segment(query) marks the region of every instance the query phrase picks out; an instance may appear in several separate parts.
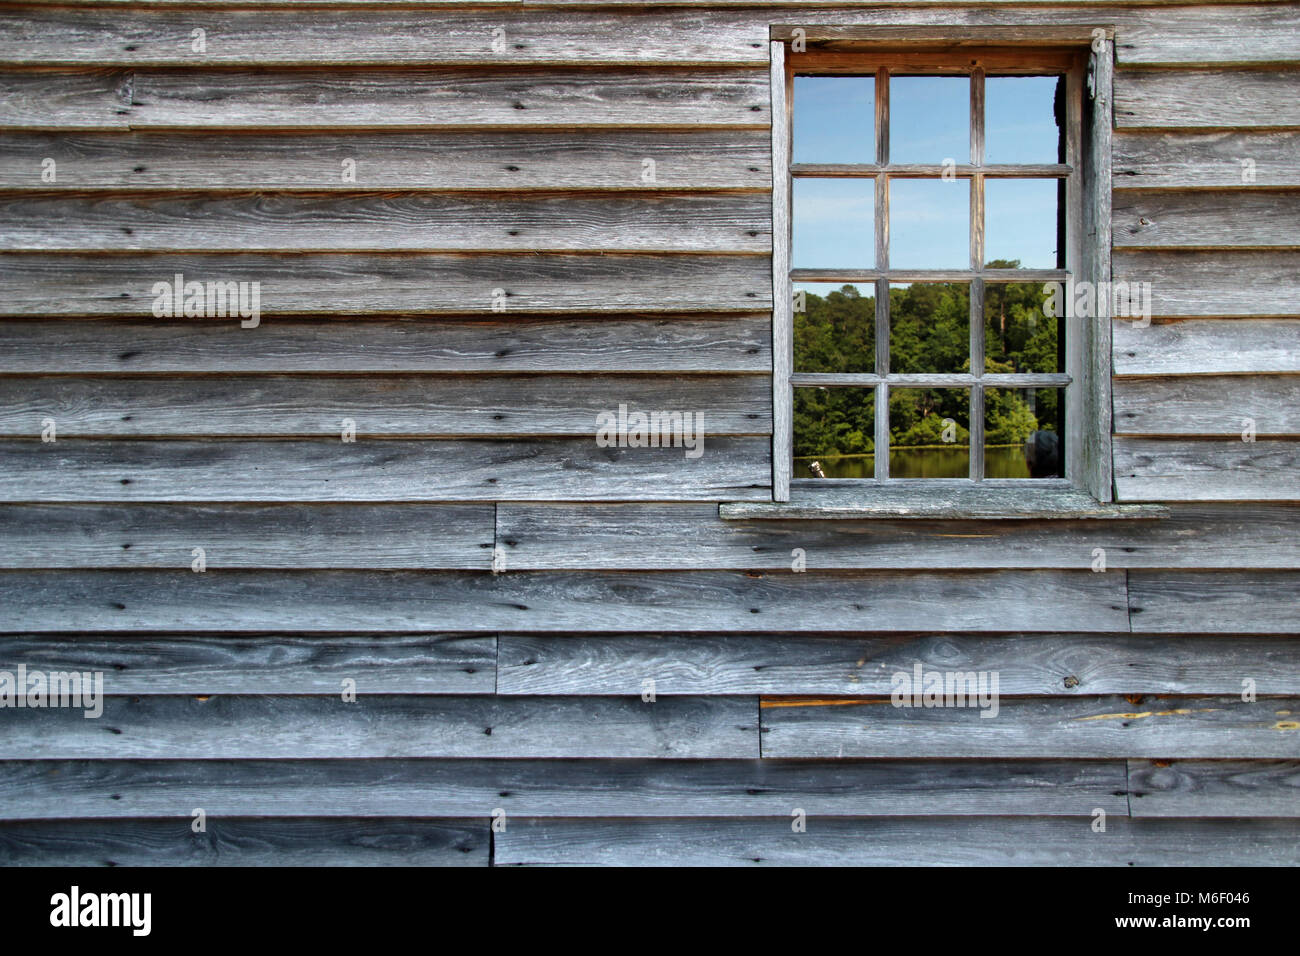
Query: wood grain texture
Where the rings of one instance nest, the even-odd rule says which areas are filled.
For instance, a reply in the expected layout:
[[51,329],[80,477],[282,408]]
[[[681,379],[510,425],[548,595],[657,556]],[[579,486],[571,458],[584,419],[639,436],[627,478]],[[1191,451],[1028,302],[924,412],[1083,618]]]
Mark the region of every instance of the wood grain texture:
[[746,194],[587,197],[556,193],[543,198],[387,192],[352,194],[179,193],[81,196],[16,194],[0,200],[0,249],[8,251],[75,252],[98,251],[191,252],[430,252],[556,251],[764,253],[771,249],[770,206],[765,196]]
[[411,375],[306,377],[299,375],[228,375],[191,378],[122,377],[0,377],[0,436],[15,437],[39,435],[45,417],[56,421],[58,437],[317,436],[340,439],[344,419],[352,419],[358,437],[571,435],[595,438],[600,412],[617,413],[621,404],[632,410],[690,413],[708,436],[771,433],[771,388],[766,375],[679,376],[499,375]]
[[1180,375],[1226,373],[1267,373],[1300,372],[1300,321],[1289,319],[1214,320],[1206,319],[1152,324],[1142,328],[1129,321],[1114,321],[1114,367],[1116,375]]
[[104,672],[106,692],[127,694],[321,694],[340,696],[351,679],[357,694],[488,694],[495,693],[496,643],[495,635],[429,634],[339,635],[270,634],[253,636],[132,634],[126,637],[105,638],[90,634],[55,638],[39,635],[0,635],[0,666],[12,673],[22,663],[31,671]]
[[0,864],[7,866],[150,866],[488,866],[491,844],[489,820],[433,821],[418,819],[298,819],[209,819],[205,833],[192,833],[188,821],[133,820],[116,822],[111,828],[94,821],[28,822],[0,825]]
[[134,73],[108,69],[71,73],[4,71],[0,76],[0,88],[6,92],[0,99],[0,129],[85,129],[126,131],[129,127],[133,94]]
[[954,757],[1227,758],[1300,758],[1300,727],[1293,721],[1279,727],[1275,711],[1300,709],[1299,698],[1265,698],[1248,704],[1238,697],[1150,697],[1135,703],[1122,696],[1066,698],[1002,698],[996,718],[982,719],[978,707],[894,707],[888,697],[852,703],[765,699],[762,713],[764,757]]
[[[561,132],[314,132],[229,135],[219,131],[178,133],[50,133],[0,134],[0,188],[63,192],[96,189],[125,189],[147,191],[220,189],[354,191],[358,189],[504,191],[553,190],[669,190],[742,189],[764,191],[770,188],[770,155],[765,133],[757,130],[658,131],[612,130],[594,132],[579,129]],[[57,182],[41,182],[41,160],[57,156]],[[343,162],[355,162],[355,182],[343,181]],[[654,182],[645,182],[645,159],[654,160]]]
[[1206,251],[1147,251],[1117,250],[1113,256],[1115,282],[1150,283],[1152,314],[1156,317],[1208,317],[1291,316],[1297,312],[1296,302],[1300,294],[1300,258],[1291,252],[1230,250]]
[[770,317],[765,314],[722,316],[603,316],[597,321],[581,318],[524,318],[504,314],[493,320],[418,318],[389,319],[362,317],[352,321],[264,318],[252,337],[238,323],[183,320],[11,320],[0,323],[0,373],[222,373],[265,372],[296,373],[495,372],[764,372],[770,368]]
[[184,817],[197,805],[214,817],[368,816],[487,817],[499,807],[510,817],[746,817],[787,815],[796,804],[812,815],[1082,815],[1102,806],[1108,814],[1128,814],[1123,761],[829,761],[609,759],[591,760],[327,759],[271,761],[230,760],[190,761],[10,761],[0,765],[0,819]]
[[1209,821],[1108,819],[1106,834],[1093,834],[1090,828],[1092,818],[872,819],[810,820],[805,833],[792,833],[788,813],[781,818],[758,821],[677,820],[673,821],[532,820],[517,822],[495,840],[495,865],[744,866],[949,866],[1295,866],[1297,859],[1296,843],[1300,828],[1294,821],[1263,820]]
[[1125,378],[1114,382],[1115,431],[1119,434],[1172,435],[1226,435],[1240,438],[1250,421],[1258,435],[1300,435],[1300,421],[1295,413],[1300,409],[1300,375],[1197,375],[1181,377]]
[[36,633],[81,631],[261,632],[282,630],[372,632],[439,630],[568,632],[577,631],[643,632],[654,629],[681,631],[815,632],[917,630],[988,632],[1018,631],[1053,632],[1066,623],[1082,631],[1125,632],[1129,629],[1123,573],[1020,571],[955,573],[829,572],[786,574],[723,572],[649,572],[644,574],[557,572],[478,574],[473,572],[209,571],[201,574],[186,571],[8,572],[0,575],[0,631]]
[[1288,634],[1300,633],[1300,608],[1295,599],[1300,580],[1299,572],[1218,572],[1212,573],[1132,571],[1128,573],[1130,608],[1134,629],[1168,633],[1265,633]]
[[1234,501],[1267,500],[1300,501],[1300,443],[1285,439],[1269,439],[1247,442],[1238,437],[1204,440],[1122,437],[1116,438],[1114,444],[1116,489],[1119,500],[1207,501],[1214,500]]
[[1114,172],[1117,188],[1210,189],[1239,187],[1272,188],[1300,186],[1300,131],[1225,131],[1214,132],[1121,131],[1114,138]]
[[[473,315],[483,318],[504,313],[751,312],[771,307],[770,270],[766,259],[758,256],[700,255],[562,255],[314,254],[300,255],[248,254],[92,256],[0,253],[0,315],[115,315],[139,318],[152,316],[155,283],[172,283],[178,272],[189,282],[259,281],[261,315],[271,318],[288,314],[440,313]],[[239,324],[238,317],[217,317],[214,321]]]
[[645,704],[640,699],[460,697],[358,694],[354,703],[342,702],[339,697],[269,696],[106,697],[100,718],[87,720],[80,710],[23,708],[0,710],[0,726],[5,727],[0,759],[196,759],[442,757],[590,758],[645,757],[758,757],[757,704],[753,698],[669,698]]
[[1294,248],[1300,245],[1300,193],[1236,189],[1219,191],[1206,190],[1163,193],[1122,190],[1115,194],[1112,223],[1115,248],[1191,249],[1244,248]]
[[100,501],[319,502],[561,500],[770,499],[765,439],[704,436],[704,454],[690,459],[685,448],[598,448],[593,434],[585,439],[516,440],[512,439],[453,440],[360,439],[351,443],[340,440],[117,440],[0,441],[0,502]]
[[499,635],[498,694],[639,694],[644,680],[653,680],[656,694],[741,694],[835,696],[889,695],[894,674],[911,674],[918,661],[926,671],[998,671],[1001,695],[1173,694],[1234,694],[1242,691],[1242,674],[1254,674],[1259,694],[1300,694],[1300,647],[1292,637],[1107,635],[1070,634],[821,636],[817,635],[503,635]]
[[1123,71],[1117,75],[1115,86],[1115,115],[1117,128],[1178,128],[1187,129],[1220,128],[1226,129],[1283,128],[1300,126],[1300,71],[1234,71],[1218,69],[1197,71]]
[[80,505],[0,505],[0,531],[9,546],[0,551],[0,568],[117,568],[185,570],[194,563],[193,548],[202,547],[206,568],[311,568],[491,570],[496,508],[492,504],[330,505],[84,504]]
[[1300,761],[1199,761],[1193,760],[1155,761],[1128,761],[1128,782],[1132,816],[1137,817],[1266,817],[1284,818],[1300,816]]

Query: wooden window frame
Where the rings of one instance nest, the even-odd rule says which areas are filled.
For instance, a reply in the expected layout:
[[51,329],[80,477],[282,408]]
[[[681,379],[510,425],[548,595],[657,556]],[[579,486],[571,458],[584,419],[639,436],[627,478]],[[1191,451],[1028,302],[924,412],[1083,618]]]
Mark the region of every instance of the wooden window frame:
[[[988,282],[1110,281],[1110,168],[1112,27],[1037,28],[772,26],[771,47],[773,186],[773,500],[789,502],[791,488],[816,490],[857,488],[866,499],[882,485],[925,492],[937,488],[970,487],[1017,497],[1027,487],[1111,502],[1110,320],[1067,315],[1065,371],[1059,374],[985,374],[983,366],[984,287]],[[957,479],[899,479],[888,477],[888,454],[876,454],[876,477],[869,479],[795,479],[792,474],[792,411],[795,386],[862,387],[876,390],[875,448],[888,448],[888,389],[905,384],[970,389],[971,476]],[[890,164],[888,138],[889,74],[894,73],[971,76],[971,161],[952,170],[970,181],[971,267],[961,270],[891,270],[888,261],[888,182],[892,177],[938,178],[944,170],[940,165]],[[875,179],[876,257],[870,270],[791,270],[791,192],[793,179],[802,176],[862,177]],[[876,307],[876,370],[868,375],[793,372],[793,283],[797,281],[874,282]],[[969,281],[971,372],[924,376],[889,373],[888,282]],[[1062,178],[1066,183],[1066,269],[990,270],[984,268],[983,187],[986,178]],[[1056,479],[989,479],[983,477],[983,388],[1045,386],[1062,387],[1066,404],[1064,477]],[[875,75],[876,162],[860,164],[791,164],[793,76],[812,71],[822,74]],[[1067,76],[1066,163],[984,165],[984,80],[986,76],[1055,74]],[[790,42],[798,41],[803,52],[788,53]]]

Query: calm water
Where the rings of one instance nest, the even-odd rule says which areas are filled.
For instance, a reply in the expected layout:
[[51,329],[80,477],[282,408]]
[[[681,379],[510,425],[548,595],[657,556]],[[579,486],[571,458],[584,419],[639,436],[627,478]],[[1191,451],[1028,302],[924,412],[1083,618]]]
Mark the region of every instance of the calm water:
[[[969,476],[969,450],[967,446],[952,446],[892,448],[890,456],[890,475],[896,478],[965,478]],[[794,458],[794,478],[812,478],[807,466],[810,461],[817,460],[828,478],[872,478],[874,474],[874,455],[857,456]],[[985,478],[1029,478],[1021,445],[1007,446],[985,446]]]

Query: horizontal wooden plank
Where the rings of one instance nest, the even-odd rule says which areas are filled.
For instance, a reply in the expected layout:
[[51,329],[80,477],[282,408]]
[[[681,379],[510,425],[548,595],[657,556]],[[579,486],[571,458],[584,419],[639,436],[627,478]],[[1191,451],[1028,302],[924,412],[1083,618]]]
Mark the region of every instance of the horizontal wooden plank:
[[1258,435],[1300,435],[1300,423],[1294,415],[1300,407],[1300,376],[1288,375],[1197,375],[1181,377],[1121,378],[1113,382],[1114,426],[1118,434],[1221,435],[1241,436],[1249,426]]
[[1113,322],[1113,360],[1115,375],[1178,375],[1232,373],[1300,372],[1300,319],[1205,320],[1158,323],[1143,327],[1122,320]]
[[346,688],[361,694],[488,694],[495,693],[496,643],[495,635],[437,634],[317,635],[276,634],[249,636],[136,634],[108,639],[89,634],[69,636],[0,635],[0,666],[12,674],[19,665],[48,674],[52,672],[104,673],[106,693],[129,694],[321,694],[341,696]]
[[[116,11],[38,7],[13,10],[11,36],[0,44],[0,62],[29,65],[165,65],[432,64],[532,63],[551,64],[624,63],[758,63],[765,58],[769,22],[793,19],[818,24],[866,24],[889,31],[901,24],[1013,25],[1043,44],[1044,36],[1033,33],[1049,23],[1059,36],[1068,24],[1117,23],[1116,54],[1121,63],[1275,62],[1300,59],[1300,19],[1287,6],[1164,8],[1157,17],[1143,10],[1036,9],[1004,10],[911,8],[863,11],[842,6],[802,10],[796,16],[759,5],[744,11],[682,11],[670,18],[649,10],[589,11],[571,10],[447,11],[431,17],[425,11],[394,9],[321,10],[308,17],[278,10],[204,11],[205,49],[196,53],[191,44],[194,13],[163,8]],[[1090,35],[1075,26],[1068,37],[1085,46]],[[820,29],[809,40],[842,36],[844,31]]]
[[1205,189],[1232,187],[1278,188],[1300,186],[1300,131],[1226,131],[1202,133],[1132,131],[1118,131],[1113,139],[1113,181],[1117,188]]
[[1267,439],[1251,442],[1238,438],[1206,439],[1202,440],[1123,437],[1114,439],[1115,485],[1118,499],[1127,501],[1162,500],[1166,501],[1261,500],[1300,501],[1300,442],[1284,439]]
[[[416,8],[465,7],[464,0],[261,0],[258,7],[275,7],[290,8],[297,6],[330,7],[338,9],[394,6]],[[124,6],[164,8],[219,7],[247,7],[249,0],[26,0],[31,5],[118,7]],[[643,6],[645,0],[531,0],[529,6],[538,8],[595,6],[616,8]],[[671,7],[754,7],[757,0],[656,0],[656,6]],[[1053,5],[1060,8],[1085,7],[1112,8],[1132,5],[1132,0],[1059,0]],[[950,0],[901,0],[895,6],[921,10],[929,6],[948,7]],[[488,8],[517,8],[520,0],[475,0],[474,6]],[[791,8],[826,7],[826,0],[782,0],[781,6]],[[1147,6],[1185,6],[1189,0],[1148,0]],[[1026,0],[988,0],[987,6],[1023,6]],[[1259,3],[1259,0],[1219,0],[1225,4]]]
[[[268,317],[290,314],[439,313],[490,316],[504,312],[546,314],[654,312],[750,312],[771,307],[770,265],[765,257],[722,255],[575,255],[335,254],[277,255],[261,253],[193,255],[164,254],[119,256],[0,253],[0,315],[96,315],[151,316],[160,296],[155,285],[173,283],[177,273],[187,282],[258,282],[260,312]],[[240,323],[233,307],[219,322]],[[163,308],[172,299],[168,292],[160,297]]]
[[1220,572],[1208,573],[1129,571],[1128,575],[1130,608],[1134,629],[1155,632],[1195,632],[1300,634],[1300,607],[1295,598],[1300,582],[1300,572]]
[[[897,482],[865,488],[858,480],[795,478],[788,501],[728,502],[719,506],[719,517],[731,521],[830,520],[976,520],[999,521],[1142,520],[1164,518],[1168,510],[1156,505],[1119,505],[1099,500],[1059,479],[1045,480],[1030,488],[1026,483],[1000,483],[996,480],[974,484],[951,478],[932,483]],[[986,386],[997,386],[986,379]]]
[[760,375],[623,375],[615,376],[585,375],[412,375],[305,377],[298,375],[230,375],[183,378],[132,377],[70,378],[64,376],[0,377],[0,435],[18,437],[40,435],[46,418],[55,421],[57,437],[324,436],[340,439],[345,420],[351,420],[357,437],[573,435],[595,438],[600,413],[617,414],[621,404],[632,410],[687,413],[709,435],[771,433],[771,378]]
[[213,817],[360,816],[487,817],[498,807],[513,817],[590,816],[615,817],[744,817],[788,815],[796,805],[812,816],[877,815],[1083,815],[1100,806],[1109,814],[1128,814],[1123,761],[944,761],[602,760],[323,760],[277,761],[34,761],[0,763],[0,819],[186,817],[196,805]]
[[130,71],[94,70],[62,73],[7,71],[0,75],[0,87],[7,93],[0,101],[0,128],[47,128],[127,130],[130,122],[134,77]]
[[594,435],[585,439],[515,440],[501,439],[455,440],[359,439],[351,443],[337,440],[119,440],[0,441],[0,502],[99,501],[215,502],[364,501],[492,501],[504,499],[579,500],[701,500],[770,498],[767,439],[711,437],[705,428],[701,455],[692,459],[685,448],[622,448],[597,446]]
[[1300,761],[1198,761],[1194,760],[1152,761],[1128,761],[1128,784],[1131,812],[1134,817],[1268,817],[1283,818],[1300,816]]
[[1114,84],[1114,112],[1116,126],[1121,129],[1130,128],[1283,128],[1300,126],[1300,71],[1234,71],[1218,69],[1194,71],[1147,70],[1117,72]]
[[1090,569],[1097,559],[1095,548],[1104,548],[1106,565],[1112,568],[1292,568],[1300,566],[1300,509],[1287,506],[1200,505],[1176,507],[1168,518],[1154,521],[1081,521],[837,520],[815,521],[791,520],[733,521],[719,519],[716,507],[706,504],[530,504],[503,502],[497,506],[497,541],[512,568],[523,570],[566,569],[648,570],[703,569],[762,569],[789,572],[800,559],[809,570],[835,569],[1034,568]]
[[540,198],[522,197],[392,193],[332,194],[194,193],[68,196],[16,194],[0,200],[0,249],[11,251],[66,252],[104,251],[187,252],[411,252],[554,251],[764,253],[771,249],[770,198],[755,194],[584,197],[561,193]]
[[1240,694],[1243,674],[1255,674],[1258,694],[1300,694],[1300,643],[1291,637],[1110,635],[1062,634],[955,636],[905,634],[876,636],[762,635],[501,635],[498,647],[498,694],[640,694],[645,680],[653,680],[656,694],[747,694],[833,696],[890,695],[896,674],[911,675],[918,662],[926,671],[999,672],[999,694],[1087,695],[1092,694]]
[[1053,632],[1067,622],[1079,630],[1127,632],[1128,615],[1123,572],[818,573],[648,572],[643,574],[558,572],[482,574],[472,572],[208,571],[201,575],[187,571],[6,572],[0,575],[0,630],[25,633],[92,630],[181,632],[462,630],[475,632],[678,631],[812,632],[918,630],[989,632],[1020,631]]
[[494,320],[418,318],[383,319],[361,317],[353,321],[265,318],[252,336],[236,322],[152,319],[140,320],[11,320],[0,322],[0,372],[9,374],[70,373],[219,373],[270,372],[294,373],[491,372],[763,372],[771,368],[770,314],[727,316],[603,316],[597,321],[584,318],[525,318],[506,315]]
[[1193,249],[1226,248],[1294,248],[1300,245],[1300,193],[1237,189],[1218,191],[1154,192],[1121,190],[1114,193],[1112,213],[1112,235],[1115,248]]
[[1300,724],[1280,725],[1274,711],[1300,709],[1300,698],[1267,698],[1245,703],[1238,697],[1150,697],[1136,702],[1121,696],[1066,698],[1002,698],[995,718],[982,720],[981,714],[993,712],[973,707],[896,707],[888,697],[853,702],[764,698],[762,747],[764,757],[935,757],[1252,758],[1300,758]]
[[1091,832],[1092,816],[1075,820],[1056,818],[905,818],[808,820],[806,832],[793,833],[788,812],[783,818],[759,821],[727,820],[622,821],[612,820],[527,820],[515,822],[494,839],[495,865],[785,866],[1295,866],[1300,823],[1275,820],[1133,820],[1114,816],[1107,818],[1105,834]]
[[[359,694],[352,703],[337,697],[271,696],[105,697],[101,717],[87,720],[81,710],[17,708],[0,709],[0,759],[195,759],[441,757],[591,758],[596,757],[702,757],[753,758],[758,756],[757,704],[753,698],[667,698],[646,704],[638,698],[541,698],[396,696]],[[105,691],[112,692],[112,679],[105,679]]]
[[[561,132],[348,132],[230,135],[219,132],[157,133],[0,133],[0,188],[48,191],[99,189],[165,190],[224,189],[353,191],[357,189],[510,191],[564,189],[607,190],[770,189],[770,151],[764,131],[725,129],[696,131],[576,130]],[[42,179],[42,159],[56,158],[56,182],[48,183]],[[344,181],[344,163],[350,159],[355,179]],[[652,180],[647,182],[647,159],[654,161]]]
[[1300,258],[1292,252],[1231,250],[1205,251],[1152,251],[1116,250],[1113,259],[1114,281],[1133,283],[1150,283],[1151,313],[1157,317],[1176,317],[1291,316],[1297,313],[1297,302],[1300,298]]
[[0,866],[241,866],[489,866],[492,837],[488,821],[432,821],[420,819],[299,819],[208,819],[204,834],[192,833],[189,825],[165,820],[123,820],[108,828],[95,821],[28,822],[0,825]]

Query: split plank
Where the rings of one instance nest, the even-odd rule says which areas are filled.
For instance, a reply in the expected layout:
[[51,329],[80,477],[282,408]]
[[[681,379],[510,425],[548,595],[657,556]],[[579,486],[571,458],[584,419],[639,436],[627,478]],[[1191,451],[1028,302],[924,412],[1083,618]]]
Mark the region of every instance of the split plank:
[[211,817],[396,816],[487,818],[497,807],[514,817],[747,817],[788,815],[792,806],[803,807],[810,816],[881,815],[1085,815],[1098,806],[1115,815],[1128,815],[1123,761],[985,761],[549,760],[326,759],[273,761],[29,761],[0,763],[0,819],[108,819],[189,817],[191,808],[201,805]]
[[1117,188],[1212,189],[1231,187],[1279,188],[1300,186],[1300,131],[1255,132],[1225,131],[1208,133],[1121,131],[1114,136],[1114,175]]
[[1121,437],[1114,440],[1115,482],[1118,499],[1125,501],[1230,501],[1269,500],[1300,501],[1300,442],[1283,439],[1268,439],[1250,442],[1238,437],[1198,440]]
[[635,410],[689,413],[704,435],[771,434],[771,380],[761,375],[690,376],[504,375],[321,377],[307,378],[297,375],[225,375],[194,378],[123,377],[70,379],[66,377],[0,377],[0,436],[38,436],[47,417],[56,423],[58,437],[327,436],[339,440],[345,422],[352,421],[357,437],[572,435],[594,437],[600,412],[617,413],[621,404]]
[[1284,818],[1300,816],[1300,761],[1198,761],[1194,760],[1152,761],[1129,761],[1128,784],[1132,816],[1137,817],[1264,817]]
[[757,706],[753,698],[670,698],[646,704],[638,698],[537,698],[398,696],[359,693],[354,702],[343,702],[338,696],[105,697],[101,717],[87,720],[81,710],[16,708],[0,711],[0,759],[222,759],[447,757],[541,758],[694,757],[754,758],[758,756]]
[[[337,254],[83,255],[0,253],[0,315],[119,315],[139,318],[153,315],[156,283],[174,283],[178,273],[188,282],[258,282],[261,314],[268,317],[290,314],[438,313],[488,316],[505,313],[560,314],[650,312],[751,312],[771,307],[770,268],[766,257],[723,255],[571,255]],[[234,314],[214,320],[239,325]]]
[[1114,281],[1150,283],[1152,314],[1157,317],[1291,316],[1297,314],[1297,302],[1300,298],[1300,258],[1292,252],[1231,250],[1207,251],[1138,251],[1117,249],[1114,256]]
[[1000,695],[1169,694],[1240,694],[1243,674],[1255,674],[1258,694],[1300,694],[1300,645],[1293,637],[1106,635],[1074,634],[821,636],[817,635],[503,635],[499,635],[498,694],[640,694],[644,680],[654,680],[655,694],[741,694],[831,696],[890,695],[896,674],[911,675],[918,662],[927,671],[998,672]]
[[1119,696],[1067,698],[1002,698],[995,718],[983,720],[977,707],[895,707],[889,697],[851,702],[765,698],[761,712],[763,757],[800,758],[811,757],[1148,758],[1300,758],[1300,725],[1281,723],[1274,711],[1300,709],[1300,698],[1267,698],[1245,703],[1238,697],[1152,697],[1136,703]]
[[1277,373],[1300,372],[1300,320],[1252,319],[1248,321],[1204,319],[1161,323],[1140,327],[1129,321],[1114,321],[1114,370],[1116,375],[1180,375],[1226,373]]
[[511,317],[507,314],[495,320],[417,318],[387,319],[361,317],[353,321],[264,318],[252,336],[236,322],[178,320],[10,320],[0,323],[0,374],[77,373],[279,373],[586,372],[763,372],[771,368],[770,315],[666,317],[611,315],[593,319]]
[[86,634],[72,636],[0,635],[0,660],[10,673],[22,663],[30,672],[104,672],[107,691],[118,694],[341,694],[351,679],[358,694],[490,694],[495,692],[496,638],[490,635],[432,633],[389,635],[314,635],[278,634],[247,636],[137,634],[109,639]]
[[1222,128],[1226,129],[1283,128],[1300,126],[1300,71],[1233,71],[1220,69],[1192,71],[1143,70],[1118,72],[1114,85],[1115,120],[1117,128]]
[[1300,604],[1295,599],[1300,589],[1300,572],[1223,572],[1207,573],[1130,571],[1129,576],[1130,612],[1135,630],[1188,633],[1259,633],[1300,634]]
[[1081,631],[1128,632],[1128,612],[1123,572],[818,573],[648,572],[644,574],[560,572],[482,574],[471,572],[211,571],[201,574],[185,571],[6,572],[0,575],[0,631],[39,633],[91,630],[179,632],[318,631],[374,632],[452,630],[477,632],[670,631],[820,632],[914,630],[985,632],[1054,632],[1066,621]]
[[1115,248],[1194,249],[1225,248],[1294,248],[1300,245],[1300,192],[1237,190],[1154,193],[1119,190],[1114,195],[1112,230]]
[[1115,431],[1119,434],[1170,435],[1228,435],[1240,437],[1250,424],[1258,435],[1299,435],[1300,426],[1295,414],[1300,408],[1300,376],[1241,375],[1199,376],[1117,379],[1113,386]]
[[[771,160],[766,136],[762,131],[724,130],[642,132],[634,130],[539,132],[366,133],[350,132],[228,135],[220,132],[0,134],[0,188],[45,191],[101,189],[163,190],[228,189],[353,191],[358,189],[512,191],[565,189],[610,190],[771,189]],[[43,183],[41,162],[48,156],[57,160],[57,181]],[[344,181],[344,162],[352,160],[355,180]],[[646,159],[653,160],[653,181],[646,182]]]
[[495,865],[742,866],[1295,866],[1300,825],[1290,820],[1133,820],[1111,816],[1104,834],[1091,833],[1092,818],[944,818],[810,819],[806,832],[792,833],[788,811],[782,818],[759,821],[739,820],[618,821],[614,820],[519,820],[494,839]]
[[0,502],[102,501],[209,502],[290,502],[487,501],[518,499],[563,500],[770,499],[767,442],[760,438],[705,437],[704,454],[692,459],[685,448],[622,448],[597,446],[593,435],[587,439],[356,440],[125,440],[0,441]]

